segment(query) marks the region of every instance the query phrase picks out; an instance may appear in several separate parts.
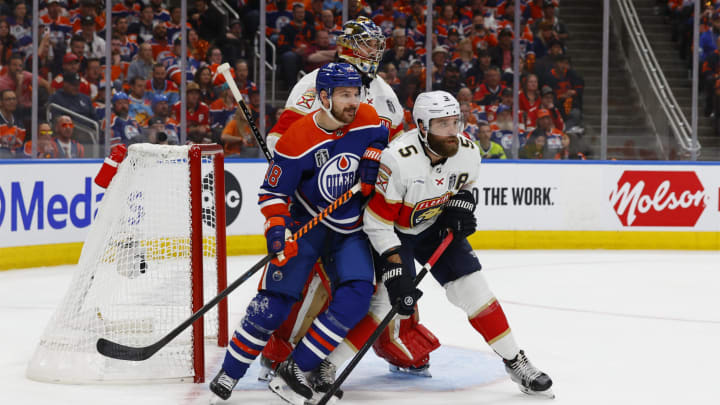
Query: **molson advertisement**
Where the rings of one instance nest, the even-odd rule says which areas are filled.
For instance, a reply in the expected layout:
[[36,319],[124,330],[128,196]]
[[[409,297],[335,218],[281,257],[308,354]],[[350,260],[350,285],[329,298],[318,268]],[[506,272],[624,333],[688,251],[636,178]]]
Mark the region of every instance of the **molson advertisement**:
[[[720,164],[635,164],[616,162],[500,162],[484,161],[481,166],[480,175],[472,190],[477,202],[478,233],[499,231],[534,232],[539,239],[544,231],[698,232],[720,232]],[[57,161],[37,163],[0,162],[0,249],[7,247],[83,242],[100,205],[105,191],[94,184],[93,179],[101,165],[99,161]],[[226,213],[227,235],[263,235],[263,219],[257,205],[257,192],[268,167],[263,161],[247,162],[232,160],[226,163]],[[429,208],[438,208],[447,201],[443,200]],[[328,195],[336,195],[331,186],[327,191]]]

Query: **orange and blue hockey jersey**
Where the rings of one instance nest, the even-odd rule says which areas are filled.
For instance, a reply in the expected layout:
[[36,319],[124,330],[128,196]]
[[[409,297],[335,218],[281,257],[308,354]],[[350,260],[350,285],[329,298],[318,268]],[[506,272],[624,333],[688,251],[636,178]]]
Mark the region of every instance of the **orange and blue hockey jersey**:
[[[275,156],[268,170],[259,194],[259,203],[262,213],[267,217],[282,215],[290,216],[289,207],[290,202],[302,207],[309,214],[315,216],[353,186],[359,179],[357,172],[361,158],[370,144],[382,150],[388,142],[389,131],[382,123],[377,113],[369,104],[360,104],[355,120],[350,124],[332,132],[328,132],[319,127],[315,118],[321,111],[311,113],[294,122],[276,145]],[[352,199],[341,206],[321,222],[329,228],[340,233],[352,233],[362,230],[362,200]]]

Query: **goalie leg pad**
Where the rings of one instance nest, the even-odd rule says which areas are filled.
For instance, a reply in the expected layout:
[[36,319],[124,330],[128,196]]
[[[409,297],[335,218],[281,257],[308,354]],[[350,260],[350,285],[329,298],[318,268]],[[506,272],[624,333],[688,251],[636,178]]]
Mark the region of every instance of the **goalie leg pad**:
[[263,349],[267,343],[273,331],[278,328],[287,315],[295,299],[287,296],[260,291],[247,307],[246,315],[240,323],[228,345],[222,368],[231,378],[238,379],[244,375],[250,365]]
[[468,314],[469,322],[484,338],[493,349],[504,358],[511,359],[519,352],[519,348],[516,344],[503,309],[491,291],[482,273],[478,271],[445,284],[446,294],[450,302],[462,309]]
[[407,319],[396,319],[391,322],[373,346],[375,353],[390,363],[403,368],[425,366],[429,361],[429,354],[440,346],[440,343],[436,336],[419,323],[417,315],[418,312],[416,307],[415,315]]
[[319,262],[316,262],[303,290],[303,299],[293,305],[289,315],[279,328],[273,333],[270,341],[263,351],[263,356],[273,362],[273,367],[285,360],[299,341],[305,334],[313,321],[319,314],[327,309],[330,292],[330,285],[326,274]]
[[358,280],[345,283],[339,286],[327,310],[314,320],[310,328],[291,355],[301,370],[306,371],[314,370],[343,340],[351,328],[355,326],[367,312],[374,285],[365,281]]

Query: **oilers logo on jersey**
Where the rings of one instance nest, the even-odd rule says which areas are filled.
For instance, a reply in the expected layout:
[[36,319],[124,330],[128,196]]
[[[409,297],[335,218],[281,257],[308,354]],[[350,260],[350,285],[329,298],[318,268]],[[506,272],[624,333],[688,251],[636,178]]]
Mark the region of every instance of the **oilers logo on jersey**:
[[360,159],[357,155],[349,153],[340,153],[325,163],[321,169],[318,178],[318,187],[322,195],[328,202],[332,202],[352,187],[355,182],[355,175],[359,165]]

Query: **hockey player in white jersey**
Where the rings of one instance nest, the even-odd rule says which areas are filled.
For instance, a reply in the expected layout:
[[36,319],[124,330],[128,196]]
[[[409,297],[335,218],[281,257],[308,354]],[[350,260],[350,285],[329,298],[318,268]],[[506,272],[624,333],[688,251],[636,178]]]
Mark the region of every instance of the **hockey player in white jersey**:
[[[402,134],[403,108],[391,87],[380,77],[376,75],[385,46],[385,39],[380,28],[367,18],[360,17],[344,24],[343,33],[338,39],[338,59],[350,63],[360,72],[363,79],[362,101],[375,108],[382,122],[390,131],[390,140]],[[331,288],[321,264],[317,263],[303,293],[304,301],[296,305],[288,319],[274,334],[262,353],[260,379],[269,381],[273,372],[273,367],[285,359],[319,311],[323,310],[332,295]],[[409,373],[429,377],[429,353],[441,346],[438,339],[420,323],[417,315],[402,321],[396,333],[385,333],[374,346],[376,353],[387,361],[391,371]],[[285,110],[267,137],[267,145],[272,153],[278,140],[293,122],[319,109],[320,105],[315,86],[318,69],[304,76],[293,88],[287,101]],[[347,337],[338,349],[341,358],[351,354],[363,344],[356,336],[364,336],[377,327],[377,321],[368,315]],[[323,365],[323,384],[319,385],[319,391],[329,387],[334,379],[335,369],[342,364],[331,359]]]
[[413,118],[418,128],[403,134],[383,151],[374,195],[364,213],[364,229],[379,257],[375,267],[381,271],[385,288],[379,287],[371,303],[371,312],[380,318],[389,312],[391,304],[400,303],[399,315],[412,315],[415,302],[422,294],[414,285],[415,270],[414,259],[424,265],[449,228],[455,233],[455,239],[432,268],[431,274],[445,289],[449,301],[466,312],[470,323],[484,338],[495,352],[502,357],[507,372],[524,393],[553,397],[550,377],[533,366],[517,345],[502,308],[490,289],[481,271],[481,265],[466,238],[475,231],[476,225],[472,189],[478,180],[481,159],[476,146],[461,135],[459,104],[453,96],[443,91],[435,91],[420,94],[414,104]]
[[[343,26],[343,34],[337,38],[338,50],[337,58],[354,66],[363,75],[363,84],[362,101],[374,107],[382,121],[390,130],[391,140],[402,131],[403,108],[391,87],[380,77],[376,75],[385,47],[385,39],[381,29],[366,17],[360,17],[354,20],[347,21]],[[285,109],[268,135],[267,144],[272,153],[274,145],[292,123],[301,117],[319,109],[320,104],[315,87],[316,76],[319,68],[302,77],[298,83],[292,89],[285,105]]]

